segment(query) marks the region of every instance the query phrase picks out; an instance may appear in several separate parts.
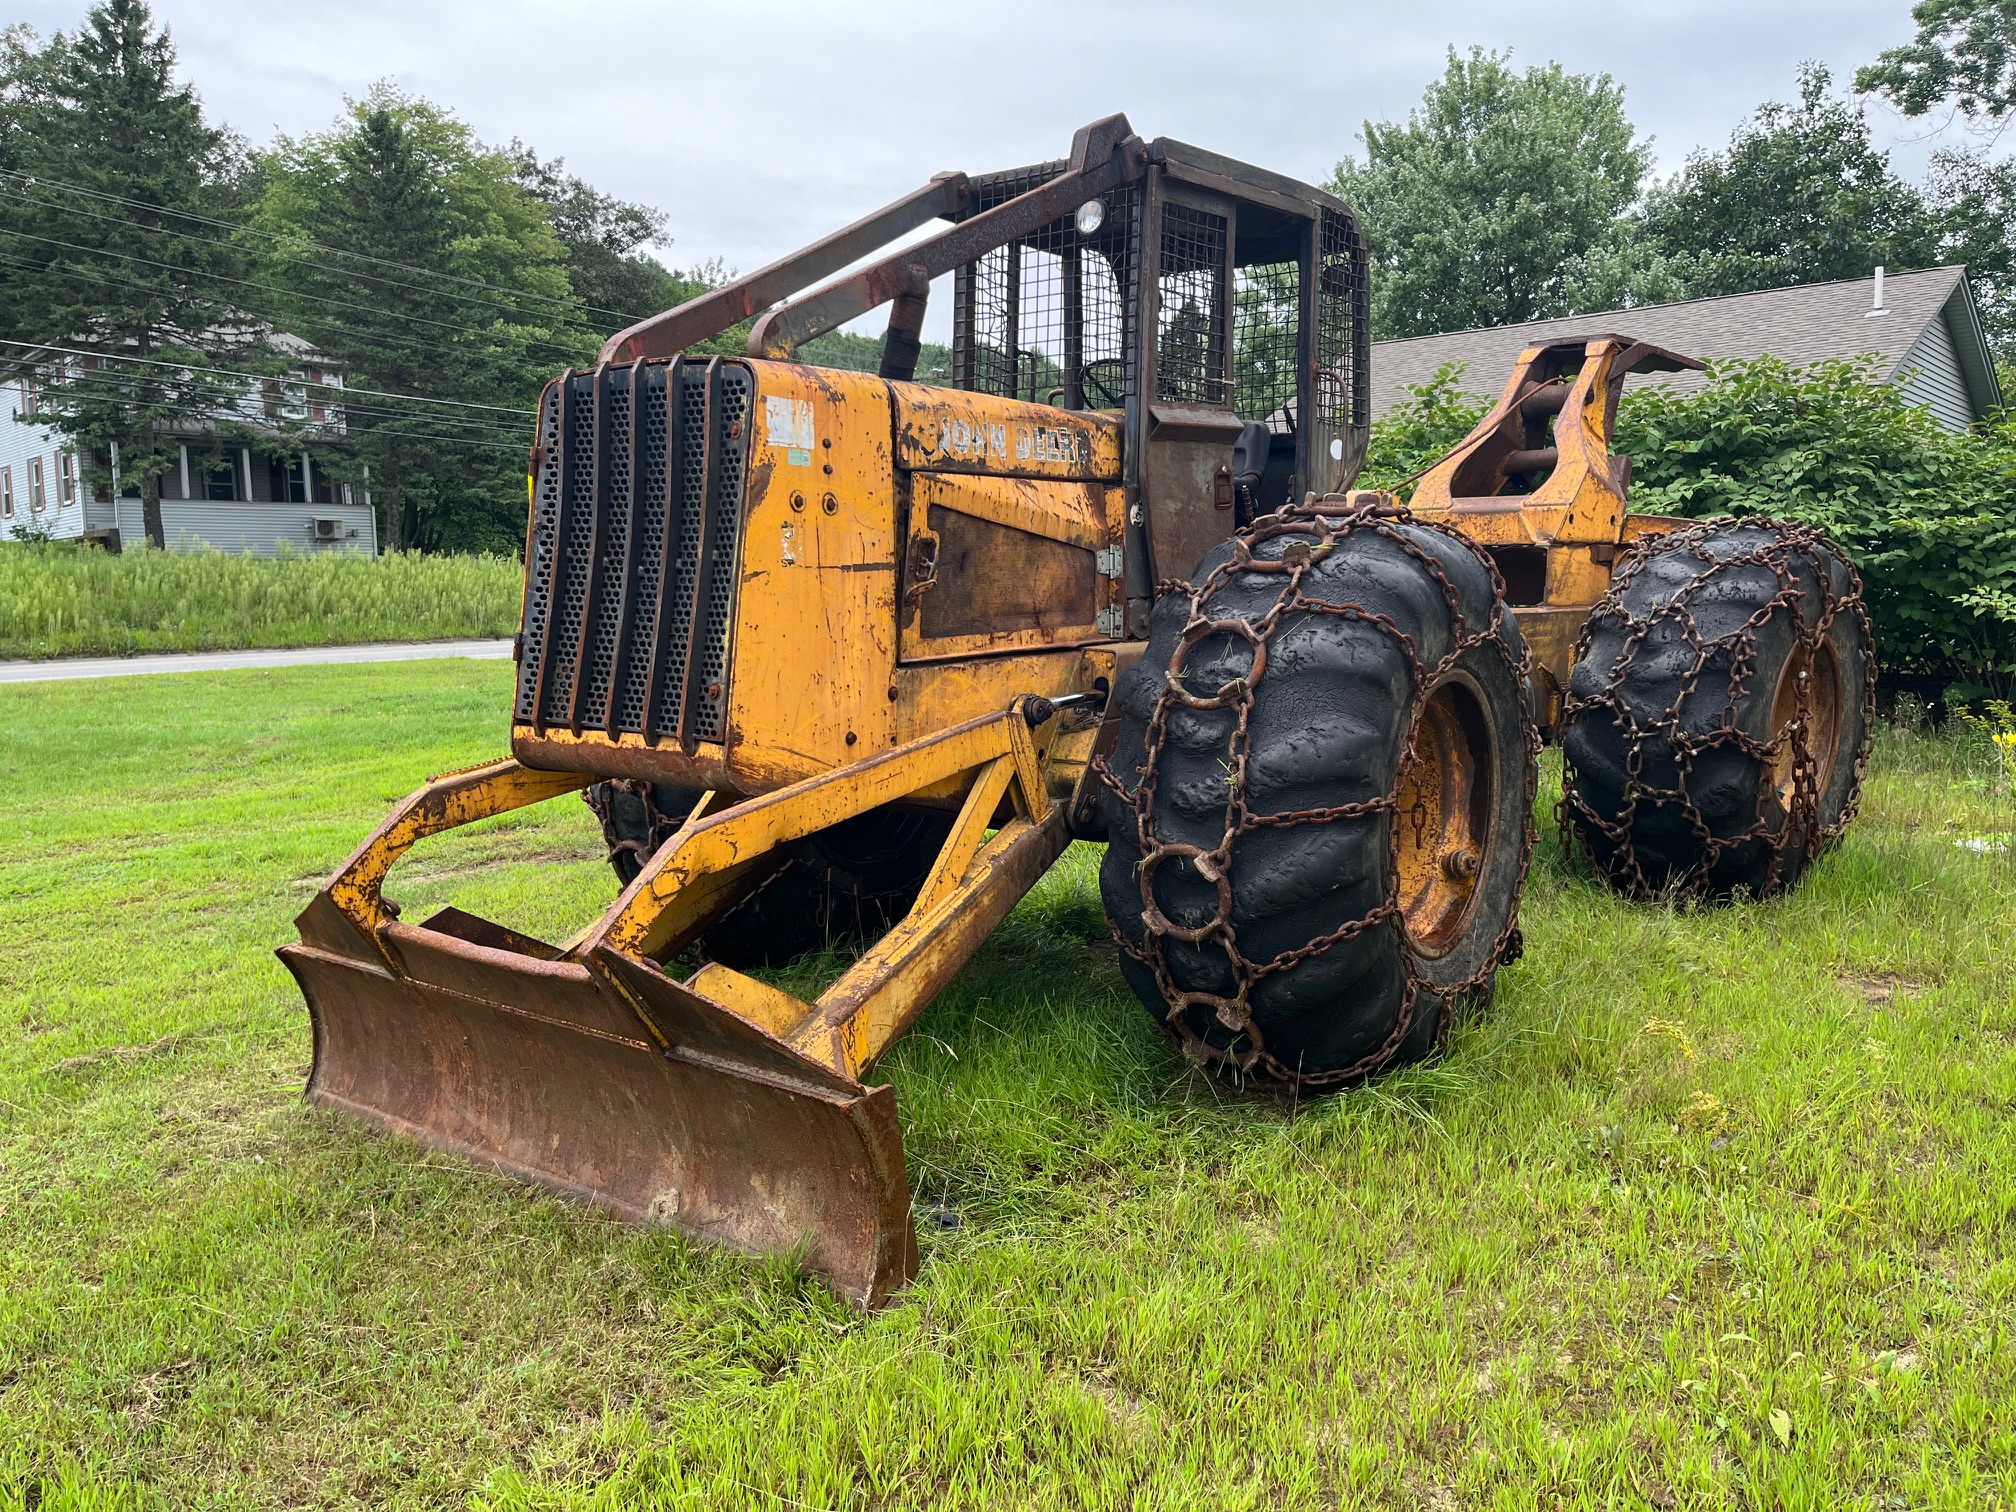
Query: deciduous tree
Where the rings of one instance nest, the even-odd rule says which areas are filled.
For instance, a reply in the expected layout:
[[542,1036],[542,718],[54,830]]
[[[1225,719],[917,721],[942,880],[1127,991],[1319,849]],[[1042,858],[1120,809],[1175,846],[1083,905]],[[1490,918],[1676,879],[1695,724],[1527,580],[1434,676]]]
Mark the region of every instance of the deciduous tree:
[[1910,11],[1917,30],[1911,43],[1884,51],[1876,62],[1857,71],[1856,89],[1885,95],[1909,116],[1918,117],[1949,100],[1968,117],[1994,119],[2016,112],[2016,0],[1923,0]]
[[1673,180],[1652,190],[1644,214],[1644,228],[1689,295],[1717,295],[1869,275],[1877,264],[1900,268],[1928,266],[1940,258],[1940,226],[1919,191],[1893,173],[1887,154],[1874,145],[1865,112],[1831,94],[1831,77],[1826,68],[1810,64],[1801,69],[1799,104],[1767,103],[1739,127],[1724,150],[1696,153]]
[[1365,122],[1363,158],[1342,161],[1330,186],[1358,210],[1374,257],[1374,327],[1379,338],[1512,323],[1566,313],[1578,306],[1596,258],[1614,253],[1623,213],[1637,198],[1651,155],[1625,115],[1623,91],[1608,75],[1569,74],[1558,63],[1515,72],[1508,57],[1474,48],[1464,57],[1450,49],[1446,68],[1405,123]]

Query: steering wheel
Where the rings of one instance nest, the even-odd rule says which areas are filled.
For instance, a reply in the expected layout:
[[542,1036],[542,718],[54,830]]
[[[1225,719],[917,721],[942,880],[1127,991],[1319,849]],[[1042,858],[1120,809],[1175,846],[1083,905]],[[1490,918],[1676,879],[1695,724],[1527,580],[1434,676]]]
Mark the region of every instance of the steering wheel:
[[1091,408],[1118,408],[1124,406],[1125,376],[1125,360],[1117,359],[1099,359],[1084,363],[1081,368],[1081,383],[1088,401],[1097,396],[1105,402],[1087,405]]

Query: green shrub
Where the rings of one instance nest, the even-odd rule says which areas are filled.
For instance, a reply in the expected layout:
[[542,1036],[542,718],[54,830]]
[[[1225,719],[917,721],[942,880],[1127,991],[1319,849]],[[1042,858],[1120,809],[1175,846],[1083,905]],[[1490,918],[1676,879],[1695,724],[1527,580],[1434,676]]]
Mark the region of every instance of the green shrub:
[[213,552],[132,551],[119,555],[69,544],[0,546],[0,658],[295,646],[507,635],[517,627],[522,577],[521,563],[510,557],[391,554],[377,558],[332,554],[262,558]]
[[1411,497],[1413,481],[1463,439],[1488,410],[1489,404],[1475,402],[1460,387],[1466,364],[1443,364],[1425,384],[1407,386],[1412,398],[1373,423],[1358,486],[1396,491],[1403,499]]
[[[1637,510],[1686,516],[1765,514],[1802,519],[1828,531],[1862,572],[1883,665],[1888,669],[1940,676],[1950,681],[1949,703],[2009,689],[2016,681],[2016,417],[2006,415],[1962,433],[1950,432],[1862,361],[1829,360],[1802,369],[1765,357],[1712,364],[1708,385],[1688,393],[1650,384],[1627,393],[1620,408],[1615,449],[1634,458],[1631,504]],[[1373,426],[1364,477],[1366,486],[1400,486],[1459,442],[1486,411],[1459,388],[1462,370],[1447,365]]]
[[1690,393],[1650,385],[1629,394],[1620,408],[1617,448],[1633,457],[1632,505],[1641,510],[1690,516],[1764,514],[1793,517],[1824,528],[1854,560],[1863,576],[1882,663],[1892,670],[1937,674],[1956,681],[1948,702],[2007,688],[2016,674],[2016,425],[2009,417],[1951,433],[1895,386],[1878,381],[1870,361],[1827,360],[1802,369],[1767,357],[1711,365],[1711,383]]

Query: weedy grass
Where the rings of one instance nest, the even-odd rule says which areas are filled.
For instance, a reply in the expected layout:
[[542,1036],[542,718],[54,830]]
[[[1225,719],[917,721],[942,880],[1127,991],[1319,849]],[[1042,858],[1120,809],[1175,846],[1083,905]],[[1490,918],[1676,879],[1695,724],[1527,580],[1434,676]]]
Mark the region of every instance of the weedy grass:
[[[1523,919],[1527,954],[1439,1060],[1300,1107],[1237,1096],[1194,1074],[1156,1035],[1120,981],[1094,892],[1095,850],[1081,845],[1034,891],[884,1065],[899,1094],[926,1259],[918,1283],[884,1313],[860,1318],[788,1263],[744,1260],[610,1220],[303,1105],[306,1015],[271,950],[320,879],[419,778],[500,750],[509,668],[422,663],[0,688],[0,1509],[267,1507],[687,1508],[1986,1507],[2016,1502],[2016,865],[1954,843],[2007,823],[1990,745],[1884,729],[1859,824],[1789,900],[1699,910],[1625,904],[1562,864],[1547,821]],[[569,798],[426,843],[391,885],[410,910],[454,901],[551,938],[612,897],[591,815]]]
[[51,544],[0,546],[0,658],[198,651],[509,635],[517,627],[523,568],[515,558],[394,553],[375,558],[329,553],[263,558],[212,551],[168,552],[134,550],[116,555],[92,548]]

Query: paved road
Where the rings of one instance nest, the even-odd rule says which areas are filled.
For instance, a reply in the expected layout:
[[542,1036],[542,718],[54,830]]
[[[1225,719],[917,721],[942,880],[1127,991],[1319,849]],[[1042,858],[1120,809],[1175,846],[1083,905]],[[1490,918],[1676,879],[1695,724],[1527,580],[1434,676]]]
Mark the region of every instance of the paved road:
[[61,658],[38,661],[0,661],[0,684],[149,674],[248,669],[336,663],[364,663],[443,658],[506,659],[511,655],[512,640],[508,639],[353,645],[97,658]]

